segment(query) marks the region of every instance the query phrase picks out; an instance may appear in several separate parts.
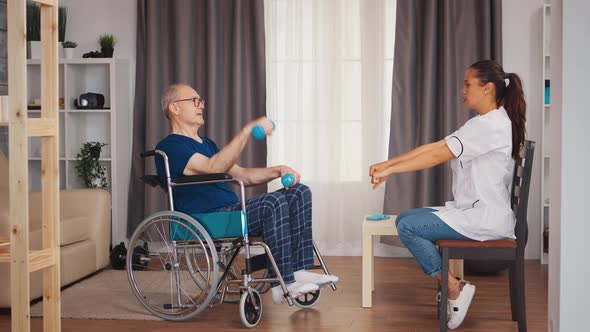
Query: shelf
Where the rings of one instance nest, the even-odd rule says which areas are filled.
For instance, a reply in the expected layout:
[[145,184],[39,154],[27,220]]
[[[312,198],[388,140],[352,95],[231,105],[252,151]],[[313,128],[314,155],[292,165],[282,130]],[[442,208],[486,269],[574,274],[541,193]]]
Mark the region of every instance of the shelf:
[[[60,189],[85,188],[78,177],[75,167],[79,164],[76,157],[84,143],[93,141],[106,143],[99,159],[100,164],[107,168],[108,189],[111,193],[112,229],[112,243],[116,244],[126,240],[127,204],[129,177],[131,146],[129,131],[131,110],[129,108],[129,65],[127,60],[114,58],[77,58],[73,59],[59,59],[59,95],[63,100],[63,110],[59,111],[59,172]],[[37,137],[29,139],[29,190],[34,191],[40,190],[42,139]],[[41,95],[41,59],[32,59],[27,61],[27,80],[28,104],[38,103]],[[104,108],[76,109],[74,102],[82,94],[91,92],[104,95]],[[41,114],[39,110],[28,110],[28,117],[37,119]]]
[[111,111],[110,107],[109,109],[71,109],[66,112],[70,113],[110,113]]
[[548,158],[547,159],[551,158],[551,155],[546,154],[545,156],[544,154],[544,158]]
[[[32,113],[41,113],[41,110],[39,109],[27,109],[27,112]],[[59,109],[59,113],[65,113],[65,110],[63,109]]]
[[544,203],[543,206],[546,207],[550,207],[550,203]]
[[550,104],[544,104],[545,109],[546,108],[549,108],[550,106]]
[[0,127],[7,126],[9,125],[8,122],[0,122]]
[[[121,61],[116,58],[76,58],[68,59],[62,58],[64,59],[59,59],[59,64],[74,64],[74,65],[78,64],[82,65],[87,64],[113,64]],[[40,65],[41,63],[40,59],[30,59],[26,61],[28,65]]]

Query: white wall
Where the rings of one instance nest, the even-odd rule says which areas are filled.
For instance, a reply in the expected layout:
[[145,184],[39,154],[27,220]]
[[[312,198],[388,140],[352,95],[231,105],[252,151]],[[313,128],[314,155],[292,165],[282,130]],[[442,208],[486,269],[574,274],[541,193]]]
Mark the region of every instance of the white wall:
[[[590,306],[587,302],[590,292],[590,285],[587,280],[590,270],[587,245],[590,226],[586,204],[590,185],[590,175],[587,170],[590,163],[588,143],[590,136],[588,129],[590,118],[588,107],[587,81],[590,76],[590,64],[587,60],[587,56],[590,52],[590,21],[587,16],[590,11],[590,3],[586,0],[553,0],[552,11],[555,35],[561,37],[561,45],[553,45],[551,52],[556,54],[558,64],[553,68],[558,72],[560,87],[557,91],[556,105],[561,123],[560,158],[561,186],[551,193],[560,195],[560,210],[559,221],[551,225],[552,229],[559,228],[558,237],[551,236],[559,249],[555,254],[551,253],[550,259],[557,258],[550,266],[549,313],[550,326],[555,331],[586,331],[590,325]],[[556,52],[556,46],[561,46],[561,50]]]
[[541,164],[542,160],[541,151],[541,118],[543,109],[542,100],[542,93],[544,86],[542,79],[542,16],[543,0],[504,0],[502,4],[503,36],[503,66],[505,71],[519,74],[523,82],[523,86],[527,104],[527,121],[526,125],[527,139],[537,142],[533,167],[528,209],[528,216],[529,234],[526,255],[527,259],[540,259],[541,221]]
[[100,49],[97,39],[99,35],[107,33],[114,34],[118,40],[115,50],[114,57],[128,59],[135,62],[136,52],[136,33],[137,11],[137,2],[133,0],[59,0],[59,5],[67,7],[68,11],[66,34],[65,39],[77,42],[78,46],[75,50],[75,57],[81,57],[83,53]]

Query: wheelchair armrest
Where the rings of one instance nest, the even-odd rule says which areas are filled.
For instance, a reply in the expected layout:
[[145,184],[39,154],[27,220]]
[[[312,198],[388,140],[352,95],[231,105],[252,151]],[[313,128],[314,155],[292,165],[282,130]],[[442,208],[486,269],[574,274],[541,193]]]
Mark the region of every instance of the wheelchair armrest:
[[166,183],[163,179],[156,175],[145,175],[141,177],[141,180],[145,183],[153,187],[160,187],[164,189],[166,189]]
[[179,184],[196,184],[204,182],[211,182],[227,180],[231,180],[234,178],[230,175],[225,173],[214,173],[210,174],[196,175],[189,176],[185,176],[179,177],[175,179],[174,183]]

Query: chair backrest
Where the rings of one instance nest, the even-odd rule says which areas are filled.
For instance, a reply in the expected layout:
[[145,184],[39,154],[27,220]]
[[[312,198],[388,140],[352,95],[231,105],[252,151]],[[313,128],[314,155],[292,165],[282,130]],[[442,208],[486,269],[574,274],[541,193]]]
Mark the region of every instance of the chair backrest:
[[534,153],[535,146],[535,142],[526,140],[519,154],[519,158],[515,164],[514,172],[511,191],[511,205],[516,217],[516,221],[515,232],[518,249],[524,251],[528,237],[527,209]]

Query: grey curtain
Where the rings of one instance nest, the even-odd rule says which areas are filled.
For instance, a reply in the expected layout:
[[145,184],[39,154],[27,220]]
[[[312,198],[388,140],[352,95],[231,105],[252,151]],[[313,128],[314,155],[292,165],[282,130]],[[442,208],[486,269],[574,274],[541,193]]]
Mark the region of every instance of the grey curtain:
[[[205,115],[206,125],[199,132],[213,139],[221,149],[248,121],[266,115],[265,53],[263,0],[176,0],[160,1],[138,0],[136,89],[133,125],[133,148],[131,177],[129,195],[128,236],[145,216],[155,211],[167,209],[165,197],[161,190],[146,187],[139,178],[145,174],[156,174],[152,159],[142,160],[139,156],[139,152],[153,149],[158,142],[169,133],[169,124],[160,107],[161,92],[170,84],[178,82],[192,85],[206,101]],[[239,163],[249,167],[266,167],[266,144],[248,144]],[[250,194],[264,192],[267,188],[255,188]]]
[[[7,4],[6,0],[0,0],[0,96],[8,95],[8,75],[7,32]],[[8,157],[8,127],[0,127],[0,150]]]
[[[390,158],[408,151],[420,145],[440,140],[464,124],[474,113],[464,110],[461,95],[464,73],[471,64],[478,60],[491,59],[501,62],[502,49],[501,28],[502,0],[397,0],[397,8],[392,95],[392,107],[389,152]],[[384,204],[384,213],[397,214],[403,210],[418,207],[441,205],[452,197],[451,188],[451,173],[449,165],[445,164],[425,171],[396,175],[387,183]]]
[[7,52],[7,4],[6,0],[0,0],[0,95],[8,95],[8,71],[7,66],[8,65]]

